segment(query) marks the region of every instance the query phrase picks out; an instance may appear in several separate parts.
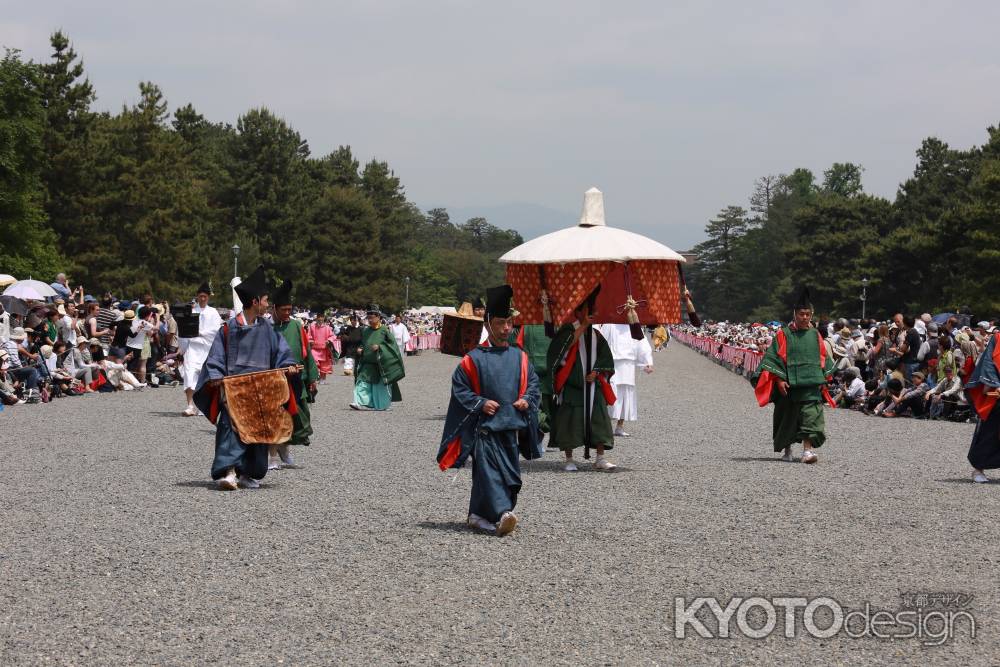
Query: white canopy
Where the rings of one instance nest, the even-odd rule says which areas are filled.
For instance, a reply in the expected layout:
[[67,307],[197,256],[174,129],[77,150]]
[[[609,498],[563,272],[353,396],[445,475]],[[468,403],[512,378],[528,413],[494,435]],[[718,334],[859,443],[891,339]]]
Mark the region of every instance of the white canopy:
[[503,255],[499,261],[504,263],[529,264],[565,263],[587,261],[667,260],[681,262],[687,261],[681,255],[663,244],[638,234],[605,225],[603,194],[596,188],[592,188],[585,193],[583,212],[578,225],[538,237],[515,248]]

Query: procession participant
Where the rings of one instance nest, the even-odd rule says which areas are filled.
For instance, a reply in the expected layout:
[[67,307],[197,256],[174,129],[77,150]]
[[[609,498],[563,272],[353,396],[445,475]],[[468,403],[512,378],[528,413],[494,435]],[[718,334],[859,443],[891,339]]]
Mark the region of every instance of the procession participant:
[[396,341],[397,346],[401,353],[404,353],[406,349],[406,345],[410,340],[410,334],[406,325],[402,323],[401,315],[395,314],[390,329]]
[[383,317],[378,305],[372,305],[367,312],[368,325],[361,334],[361,343],[357,348],[358,360],[354,374],[355,378],[354,400],[349,406],[356,410],[373,410],[384,411],[390,407],[391,402],[402,401],[398,383],[405,375],[402,356],[396,344],[395,339],[383,322]]
[[485,315],[486,311],[486,307],[481,298],[477,297],[473,303],[473,315],[478,318],[483,319]]
[[222,318],[216,309],[208,304],[212,291],[206,281],[197,289],[195,301],[191,312],[199,316],[199,333],[196,338],[180,338],[180,351],[183,357],[183,364],[180,370],[188,405],[182,414],[186,416],[196,416],[198,411],[193,402],[194,391],[198,383],[200,374],[216,336],[222,325]]
[[808,464],[816,463],[818,459],[814,449],[822,446],[826,439],[823,400],[835,407],[826,385],[834,369],[834,363],[818,331],[812,325],[813,310],[807,287],[793,305],[793,322],[779,330],[764,356],[752,379],[758,403],[762,407],[774,402],[773,429],[773,446],[775,452],[783,452],[782,461],[793,462],[791,447],[793,443],[802,441],[804,449],[801,461]]
[[589,458],[589,448],[597,448],[597,455],[593,465],[595,470],[612,470],[617,467],[603,456],[605,451],[613,448],[614,443],[612,423],[607,407],[615,402],[615,396],[608,379],[614,374],[614,362],[610,348],[601,333],[592,326],[590,317],[594,310],[600,286],[573,310],[577,321],[562,326],[556,333],[549,346],[547,356],[548,367],[553,385],[554,406],[550,421],[550,445],[564,451],[566,461],[563,470],[569,472],[578,471],[573,459],[573,449],[581,446],[585,447],[585,458]]
[[210,476],[216,480],[220,489],[233,490],[240,486],[251,489],[259,487],[259,482],[267,473],[267,446],[242,441],[233,428],[228,406],[221,395],[221,384],[224,377],[272,369],[286,369],[291,387],[291,398],[286,409],[294,415],[298,406],[295,398],[299,393],[299,368],[292,357],[285,341],[261,315],[268,307],[268,292],[263,267],[259,266],[248,278],[235,288],[244,310],[228,321],[213,341],[211,349],[201,372],[194,396],[196,406],[216,425],[215,453]]
[[467,521],[468,525],[504,536],[516,527],[517,517],[513,514],[521,484],[518,453],[529,459],[537,458],[540,435],[537,418],[540,396],[538,379],[526,352],[510,345],[512,289],[508,284],[487,290],[486,322],[490,332],[489,342],[474,349],[464,356],[452,377],[452,391],[443,435],[437,458],[440,469],[461,468],[469,456],[473,459],[471,496]]
[[526,352],[538,378],[541,397],[539,405],[538,416],[539,427],[542,433],[549,433],[552,408],[552,384],[548,369],[547,356],[550,340],[545,331],[545,325],[527,325],[521,325],[515,336],[513,332],[509,342],[519,347]]
[[321,312],[317,314],[315,321],[307,329],[308,338],[310,342],[312,355],[318,368],[319,374],[319,384],[325,385],[327,376],[333,372],[332,362],[335,357],[335,350],[332,343],[334,332],[326,321],[325,314]]
[[352,310],[349,320],[349,323],[342,327],[339,333],[339,337],[341,344],[342,355],[344,358],[344,369],[343,373],[348,376],[353,375],[357,362],[361,341],[362,330],[357,314]]
[[309,404],[311,397],[315,392],[319,372],[311,350],[308,337],[300,319],[292,317],[292,305],[291,292],[293,285],[292,279],[286,279],[273,295],[274,315],[274,330],[280,334],[288,346],[292,359],[299,365],[304,366],[301,375],[301,390],[296,396],[298,407],[297,414],[293,416],[294,429],[291,440],[284,445],[271,445],[269,455],[269,469],[279,469],[281,465],[294,466],[294,461],[288,449],[289,445],[301,445],[308,446],[313,432]]
[[636,422],[638,418],[638,409],[635,382],[636,366],[642,367],[647,374],[653,372],[652,348],[645,336],[640,340],[636,340],[632,337],[629,324],[601,324],[597,328],[608,342],[614,361],[614,374],[610,381],[616,397],[615,403],[609,407],[610,417],[617,421],[614,432],[615,437],[627,437],[631,435],[624,430],[624,421]]
[[965,385],[967,399],[974,408],[979,417],[967,458],[973,469],[973,481],[977,483],[985,483],[990,481],[984,471],[988,469],[1000,468],[1000,410],[996,407],[1000,394],[1000,333],[996,332],[991,335],[984,351],[980,355]]

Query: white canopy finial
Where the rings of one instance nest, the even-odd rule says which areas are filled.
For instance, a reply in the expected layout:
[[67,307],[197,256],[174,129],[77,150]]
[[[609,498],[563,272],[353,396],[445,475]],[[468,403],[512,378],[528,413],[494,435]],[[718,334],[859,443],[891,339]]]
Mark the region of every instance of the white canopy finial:
[[582,215],[580,219],[579,226],[585,227],[598,226],[606,226],[603,197],[603,193],[594,186],[585,193]]

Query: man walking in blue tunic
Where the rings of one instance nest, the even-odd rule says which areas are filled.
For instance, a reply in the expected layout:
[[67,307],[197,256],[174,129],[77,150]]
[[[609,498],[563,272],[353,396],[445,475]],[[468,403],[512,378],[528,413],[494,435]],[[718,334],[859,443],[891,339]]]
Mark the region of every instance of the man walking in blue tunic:
[[291,413],[295,408],[294,397],[299,395],[299,370],[283,337],[276,332],[270,322],[261,316],[268,307],[268,292],[263,267],[259,268],[235,289],[244,307],[243,312],[230,319],[215,338],[201,372],[194,396],[195,405],[216,425],[215,453],[210,475],[222,490],[234,490],[239,486],[246,488],[259,488],[259,480],[266,476],[268,461],[268,449],[266,445],[242,441],[233,428],[220,386],[224,377],[272,369],[286,368],[292,385],[291,402],[287,408]]
[[527,354],[519,348],[509,346],[508,339],[511,332],[511,300],[514,292],[508,284],[487,290],[485,322],[489,339],[463,357],[452,378],[452,392],[444,432],[437,458],[440,469],[461,468],[469,456],[473,456],[472,487],[468,518],[469,526],[504,536],[516,528],[517,518],[513,512],[521,485],[518,453],[529,459],[538,458],[540,435],[538,413],[540,398],[539,382]]

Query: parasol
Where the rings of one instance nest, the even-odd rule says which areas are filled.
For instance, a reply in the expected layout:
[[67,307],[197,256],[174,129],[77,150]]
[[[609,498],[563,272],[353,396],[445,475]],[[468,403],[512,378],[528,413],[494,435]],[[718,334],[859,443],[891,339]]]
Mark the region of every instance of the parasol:
[[595,187],[585,193],[583,211],[578,225],[539,237],[514,248],[499,259],[507,265],[507,281],[515,289],[514,301],[524,324],[552,323],[556,326],[573,321],[573,311],[599,284],[601,288],[591,320],[595,324],[607,323],[656,325],[681,322],[681,264],[686,261],[681,255],[663,244],[638,234],[605,225],[603,194]]
[[2,294],[6,295],[13,296],[26,300],[32,300],[43,301],[48,297],[53,297],[57,295],[54,289],[43,282],[36,280],[27,279],[14,282],[7,287]]
[[17,282],[16,278],[8,274],[0,274],[0,287],[5,287],[13,283]]
[[28,308],[26,303],[21,299],[17,297],[8,295],[2,295],[0,298],[0,304],[2,304],[5,311],[15,315],[22,316],[28,313]]

